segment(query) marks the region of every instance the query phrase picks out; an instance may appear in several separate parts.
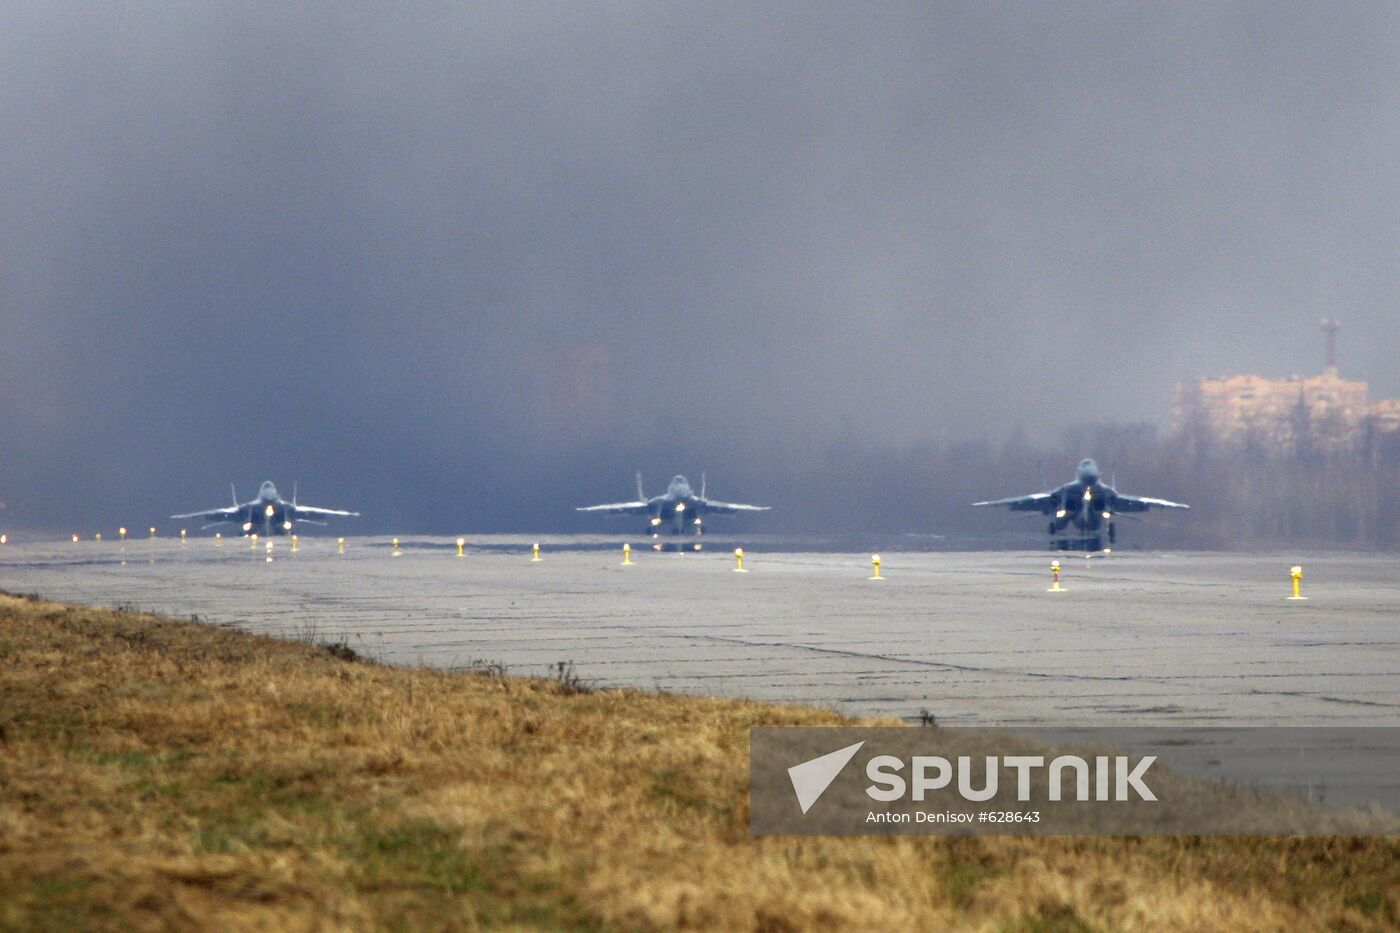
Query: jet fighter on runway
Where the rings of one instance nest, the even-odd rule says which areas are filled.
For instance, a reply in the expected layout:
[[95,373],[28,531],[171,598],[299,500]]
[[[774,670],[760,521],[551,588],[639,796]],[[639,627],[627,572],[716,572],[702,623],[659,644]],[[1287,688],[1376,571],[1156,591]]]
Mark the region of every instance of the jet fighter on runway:
[[[1145,512],[1152,508],[1189,509],[1188,505],[1158,498],[1129,496],[1118,493],[1113,487],[1102,482],[1099,467],[1093,459],[1084,459],[1078,464],[1076,480],[1052,490],[1023,496],[973,503],[974,506],[1006,506],[1013,511],[1039,512],[1051,517],[1048,527],[1053,547],[1062,550],[1081,547],[1095,552],[1112,546],[1116,539],[1113,517],[1121,513]],[[1072,527],[1081,537],[1064,537],[1067,528]]]
[[170,516],[174,519],[197,518],[206,522],[205,528],[230,523],[239,525],[244,536],[256,533],[263,537],[288,534],[299,524],[326,525],[324,519],[336,517],[358,517],[361,513],[297,505],[295,488],[292,501],[282,500],[271,480],[263,483],[256,499],[240,504],[232,485],[233,505],[225,508]]
[[637,473],[637,501],[582,507],[577,511],[599,511],[615,514],[648,516],[649,522],[645,533],[657,536],[664,529],[673,534],[681,534],[688,522],[697,536],[702,533],[704,519],[707,515],[765,511],[771,507],[723,502],[705,498],[705,481],[702,473],[702,488],[699,495],[695,494],[686,478],[680,475],[674,477],[665,494],[648,499],[643,492],[641,474]]

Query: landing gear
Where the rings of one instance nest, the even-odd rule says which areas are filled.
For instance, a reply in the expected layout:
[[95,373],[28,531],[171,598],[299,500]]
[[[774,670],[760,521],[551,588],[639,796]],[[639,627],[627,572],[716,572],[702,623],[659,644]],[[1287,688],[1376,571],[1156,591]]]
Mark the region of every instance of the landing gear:
[[1075,538],[1053,538],[1050,545],[1052,550],[1063,551],[1085,551],[1090,553],[1104,550],[1104,539],[1099,534]]

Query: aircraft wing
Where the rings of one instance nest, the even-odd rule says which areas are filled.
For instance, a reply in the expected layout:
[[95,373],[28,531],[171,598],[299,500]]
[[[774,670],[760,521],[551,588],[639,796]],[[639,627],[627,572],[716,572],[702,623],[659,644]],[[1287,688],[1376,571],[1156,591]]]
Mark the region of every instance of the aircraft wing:
[[1028,495],[972,503],[975,506],[1006,506],[1013,511],[1026,511],[1041,512],[1047,514],[1055,510],[1057,500],[1052,492],[1042,492]]
[[1115,496],[1114,511],[1127,513],[1136,512],[1145,512],[1152,508],[1189,509],[1189,505],[1159,498],[1127,496],[1120,494]]
[[753,512],[770,510],[772,507],[725,502],[706,499],[705,503],[707,512],[719,514],[733,514],[739,512]]
[[299,520],[336,517],[361,517],[359,512],[329,509],[300,505],[293,507],[294,515]]
[[170,519],[178,519],[197,518],[208,523],[234,522],[239,521],[242,513],[242,507],[237,506],[206,511],[173,515]]
[[646,501],[633,501],[620,503],[604,504],[578,508],[575,510],[588,512],[601,511],[613,514],[634,514],[641,515],[650,513],[650,503]]

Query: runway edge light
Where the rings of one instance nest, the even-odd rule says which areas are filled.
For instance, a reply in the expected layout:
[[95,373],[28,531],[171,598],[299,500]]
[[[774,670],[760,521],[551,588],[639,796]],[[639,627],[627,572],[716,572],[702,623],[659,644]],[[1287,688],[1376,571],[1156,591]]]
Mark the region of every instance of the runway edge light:
[[744,552],[742,548],[735,548],[734,555],[736,559],[736,566],[733,572],[744,573],[748,572],[743,566]]
[[540,546],[538,542],[533,544],[533,551],[532,562],[538,562],[542,560],[540,553]]
[[1047,592],[1062,592],[1066,591],[1060,582],[1061,563],[1057,560],[1053,560],[1051,566],[1052,577],[1053,581],[1052,586],[1047,589]]
[[456,556],[460,557],[464,557],[465,538],[459,536],[456,540],[457,553]]
[[337,549],[338,554],[345,554],[346,542],[344,537],[339,537],[337,541]]
[[1301,595],[1301,582],[1304,575],[1302,565],[1295,565],[1290,568],[1290,575],[1292,586],[1292,595],[1287,597],[1290,601],[1295,600],[1307,600],[1308,597]]
[[630,543],[625,543],[623,547],[623,558],[622,565],[626,566],[635,564],[631,557],[631,552]]
[[400,542],[399,538],[396,537],[392,539],[392,544],[391,557],[397,557],[401,556]]
[[874,554],[871,559],[873,568],[873,575],[868,579],[872,581],[878,581],[884,579],[881,573],[881,559],[878,554]]

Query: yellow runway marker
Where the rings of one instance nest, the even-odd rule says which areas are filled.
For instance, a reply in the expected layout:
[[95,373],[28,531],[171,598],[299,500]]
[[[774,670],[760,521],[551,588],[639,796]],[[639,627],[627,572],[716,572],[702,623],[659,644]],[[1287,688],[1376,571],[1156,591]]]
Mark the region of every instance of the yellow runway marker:
[[1290,600],[1307,600],[1308,597],[1301,595],[1301,582],[1303,578],[1303,569],[1301,565],[1295,565],[1290,568],[1290,574],[1292,585],[1292,595],[1286,598]]

